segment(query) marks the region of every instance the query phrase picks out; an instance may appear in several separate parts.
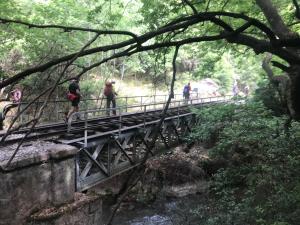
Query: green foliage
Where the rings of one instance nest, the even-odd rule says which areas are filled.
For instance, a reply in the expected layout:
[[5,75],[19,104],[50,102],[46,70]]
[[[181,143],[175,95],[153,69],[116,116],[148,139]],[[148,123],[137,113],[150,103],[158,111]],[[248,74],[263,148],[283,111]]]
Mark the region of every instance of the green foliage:
[[[53,0],[49,1],[31,0],[1,1],[1,16],[5,18],[18,19],[37,24],[53,24],[69,26],[75,26],[105,30],[109,29],[118,30],[129,30],[138,34],[147,32],[167,23],[173,19],[192,12],[190,8],[181,1],[176,0],[166,1],[148,1],[142,0],[138,1],[116,0]],[[259,58],[256,59],[251,51],[247,51],[242,47],[237,46],[224,48],[224,41],[218,41],[195,44],[182,47],[179,54],[182,60],[192,60],[198,63],[191,73],[194,80],[209,77],[217,81],[222,88],[224,93],[230,91],[234,79],[239,79],[243,85],[248,84],[252,90],[259,78]],[[79,50],[94,35],[91,33],[74,31],[68,32],[58,29],[42,29],[30,28],[22,25],[11,24],[3,25],[0,34],[0,40],[6,40],[0,49],[3,53],[0,57],[0,67],[1,65],[1,58],[5,59],[13,49],[17,49],[22,55],[24,62],[18,68],[4,69],[6,75],[10,76],[30,66],[42,63],[50,60]],[[156,57],[163,53],[157,52],[146,54],[142,53],[136,56],[107,63],[99,76],[104,77],[118,75],[125,77],[139,74],[152,82],[155,87],[165,83],[169,83],[172,69],[171,61],[172,57],[172,51],[166,51],[167,65],[164,61],[164,57]],[[238,12],[246,12],[256,17],[263,18],[256,10],[253,0],[237,4],[237,1],[223,1],[210,1],[210,8],[216,10],[222,10],[225,3],[227,9]],[[192,26],[185,32],[177,34],[175,39],[179,40],[183,37],[195,37],[203,34],[203,30],[207,35],[214,35],[219,33],[219,29],[206,22],[200,26]],[[107,35],[100,38],[95,42],[93,46],[109,44],[128,39],[126,36]],[[85,67],[97,61],[103,56],[96,55],[78,59],[75,63]],[[199,11],[205,11],[208,1],[191,1]],[[285,16],[291,12],[291,7],[285,10],[283,2],[278,3]],[[229,21],[235,27],[241,25],[241,21]],[[120,70],[125,64],[125,76]],[[158,39],[169,40],[164,36],[159,36]]]
[[283,104],[279,95],[279,92],[277,88],[272,84],[270,84],[269,80],[263,80],[262,82],[258,83],[258,87],[255,91],[254,98],[255,101],[260,100],[263,102],[264,106],[270,109],[277,115],[281,115],[285,113],[286,113],[286,109]]
[[201,110],[194,109],[193,111],[197,114],[198,120],[197,119],[196,129],[194,129],[191,133],[189,137],[192,140],[199,140],[203,142],[209,142],[213,144],[217,141],[216,138],[218,135],[218,133],[221,129],[223,127],[232,120],[232,117],[234,113],[235,108],[236,108],[234,104],[229,104],[225,105],[216,105],[212,111],[211,108],[204,108]]
[[[0,2],[0,16],[4,18],[22,20],[26,22],[43,25],[52,24],[109,30],[128,30],[139,35],[164,25],[172,20],[192,13],[192,9],[180,0],[161,1],[157,0],[152,1],[144,0],[131,1],[125,0],[52,0],[45,1],[40,0],[13,0]],[[248,85],[252,91],[261,79],[261,58],[242,46],[227,44],[223,41],[214,41],[181,46],[177,62],[184,61],[194,61],[196,66],[191,70],[178,71],[176,85],[181,89],[182,84],[192,80],[197,80],[210,77],[222,87],[221,93],[229,93],[235,78],[241,88]],[[0,78],[12,76],[22,70],[77,51],[93,37],[93,33],[74,31],[68,31],[60,29],[38,29],[16,24],[2,24],[0,32],[1,49],[0,64]],[[155,88],[164,88],[169,84],[172,71],[172,49],[162,49],[118,59],[108,62],[97,69],[95,79],[120,76],[122,80],[133,76],[152,83]],[[208,10],[216,11],[220,10],[246,14],[266,22],[265,18],[262,13],[257,7],[254,1],[223,0],[217,1],[196,1],[192,0],[191,3],[201,12]],[[188,27],[186,31],[175,34],[173,40],[181,40],[182,38],[203,36],[218,35],[220,31],[218,27],[209,23],[203,23]],[[47,88],[58,76],[54,75],[45,81],[41,81],[40,77],[47,77],[48,70],[24,81],[25,87],[34,87],[33,91],[38,90],[46,84]],[[286,23],[296,22],[293,15],[294,8],[292,2],[288,3],[283,0],[273,0]],[[114,50],[77,59],[74,64],[86,67],[114,53]],[[91,46],[110,45],[127,39],[130,37],[123,35],[103,35]],[[235,28],[242,25],[243,21],[239,19],[224,20]],[[157,40],[163,40],[167,42],[172,35],[168,36],[161,35],[148,42],[153,43]],[[81,69],[71,66],[72,73],[68,72],[67,76],[77,75]],[[265,39],[256,29],[250,30],[248,32]],[[298,32],[298,24],[292,27]],[[15,57],[15,52],[21,54],[19,58]],[[7,67],[8,62],[11,66]]]
[[293,121],[287,134],[285,130],[285,117],[275,117],[273,112],[269,110],[260,102],[251,102],[244,104],[235,104],[213,107],[204,109],[197,112],[201,126],[197,127],[191,138],[195,140],[209,140],[213,134],[216,143],[210,151],[211,160],[222,160],[226,162],[226,166],[214,173],[212,189],[216,196],[217,200],[217,207],[218,215],[212,217],[206,224],[223,224],[248,225],[262,224],[266,225],[273,224],[284,224],[295,225],[300,223],[300,173],[299,175],[300,168],[300,122]]

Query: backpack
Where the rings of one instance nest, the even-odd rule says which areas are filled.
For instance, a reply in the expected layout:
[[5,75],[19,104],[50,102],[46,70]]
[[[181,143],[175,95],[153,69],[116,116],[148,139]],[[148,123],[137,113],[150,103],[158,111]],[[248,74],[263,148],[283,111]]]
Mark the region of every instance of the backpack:
[[106,85],[104,89],[104,95],[107,96],[111,95],[112,93],[112,85]]
[[71,101],[74,101],[77,97],[78,99],[78,96],[70,92],[68,92],[67,95],[67,99]]
[[187,85],[185,85],[183,91],[184,94],[189,93],[189,86]]

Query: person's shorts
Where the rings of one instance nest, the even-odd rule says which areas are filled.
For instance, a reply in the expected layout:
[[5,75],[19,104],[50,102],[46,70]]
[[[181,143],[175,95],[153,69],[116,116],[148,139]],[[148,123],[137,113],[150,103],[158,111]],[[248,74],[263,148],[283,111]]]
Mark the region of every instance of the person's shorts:
[[73,107],[77,107],[78,106],[80,101],[80,97],[77,98],[72,101],[71,102]]
[[189,99],[190,95],[191,94],[184,94],[184,98],[187,99]]

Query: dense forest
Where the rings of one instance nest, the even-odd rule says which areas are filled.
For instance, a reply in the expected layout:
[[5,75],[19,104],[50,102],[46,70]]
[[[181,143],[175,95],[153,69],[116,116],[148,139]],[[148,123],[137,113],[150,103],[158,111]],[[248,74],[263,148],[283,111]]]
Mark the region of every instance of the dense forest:
[[[203,224],[268,225],[300,225],[300,37],[300,9],[298,0],[171,0],[167,1],[151,0],[2,0],[0,4],[0,93],[1,102],[8,100],[8,93],[16,87],[21,87],[26,101],[45,101],[36,117],[40,117],[51,99],[63,98],[69,81],[78,77],[85,97],[98,97],[106,79],[116,79],[128,82],[135,79],[144,84],[151,84],[152,89],[163,89],[171,95],[177,90],[181,90],[181,85],[191,80],[196,81],[205,78],[212,78],[221,88],[219,92],[223,95],[230,93],[235,81],[242,91],[248,85],[251,95],[241,104],[230,104],[195,110],[198,118],[198,124],[187,139],[192,142],[209,145],[210,160],[201,165],[211,177],[211,191],[214,201],[214,211]],[[28,125],[36,126],[36,121],[32,120]]]
[[[21,81],[29,96],[45,84],[51,84],[62,71],[67,62],[81,49],[82,53],[66,69],[68,78],[72,76],[82,76],[83,83],[88,96],[102,85],[101,80],[111,76],[127,77],[138,76],[151,82],[155,87],[170,81],[172,52],[170,46],[181,45],[180,52],[177,62],[178,71],[186,72],[188,79],[195,78],[209,77],[219,82],[225,92],[230,90],[234,79],[238,80],[242,88],[247,84],[252,88],[256,88],[259,81],[264,82],[265,76],[260,67],[263,55],[254,55],[268,51],[275,55],[276,64],[280,69],[274,68],[276,75],[281,74],[282,69],[288,70],[286,63],[293,63],[298,60],[283,49],[289,46],[294,47],[298,37],[291,33],[291,39],[286,41],[286,30],[280,30],[284,22],[290,26],[289,30],[297,31],[298,25],[293,2],[287,3],[283,1],[274,2],[274,7],[278,8],[283,20],[273,32],[261,22],[275,20],[272,14],[278,15],[275,8],[267,16],[263,15],[268,9],[262,10],[258,9],[259,3],[252,1],[242,4],[235,1],[213,2],[197,1],[193,2],[177,1],[165,3],[149,1],[30,1],[1,1],[1,43],[1,71],[2,87]],[[279,32],[284,33],[283,37],[270,46],[276,36],[280,37]],[[89,82],[88,77],[98,77],[97,82]],[[235,30],[235,35],[225,34],[231,30]],[[88,49],[83,50],[85,44],[90,41]],[[229,11],[233,13],[221,13],[217,11]],[[192,15],[199,11],[199,16]],[[187,80],[184,75],[179,76]]]

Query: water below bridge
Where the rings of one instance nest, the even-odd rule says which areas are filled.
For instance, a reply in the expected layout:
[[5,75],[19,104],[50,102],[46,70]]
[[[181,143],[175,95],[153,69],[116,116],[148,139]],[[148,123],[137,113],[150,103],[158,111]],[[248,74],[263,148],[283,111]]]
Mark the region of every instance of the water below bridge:
[[[209,208],[208,198],[206,194],[194,194],[183,197],[177,198],[173,197],[161,196],[157,198],[154,202],[148,205],[140,203],[125,203],[114,218],[113,225],[180,225],[198,225],[202,222],[207,219]],[[106,217],[109,215],[109,211],[110,207],[109,204],[104,204],[104,213]]]

